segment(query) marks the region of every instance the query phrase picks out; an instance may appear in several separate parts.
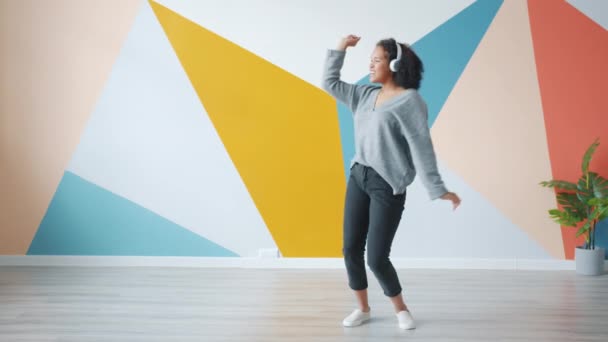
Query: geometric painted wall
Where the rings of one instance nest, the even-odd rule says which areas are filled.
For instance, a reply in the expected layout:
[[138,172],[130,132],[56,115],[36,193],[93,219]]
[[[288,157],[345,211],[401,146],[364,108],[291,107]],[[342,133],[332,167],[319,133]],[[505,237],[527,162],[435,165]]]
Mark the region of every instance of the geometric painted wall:
[[[602,142],[590,167],[608,177],[608,106],[602,81],[608,78],[608,20],[598,1],[457,0],[440,2],[383,0],[372,5],[395,9],[380,20],[369,17],[371,3],[341,0],[322,5],[308,2],[286,2],[280,6],[262,1],[241,1],[235,4],[164,0],[105,4],[93,11],[66,2],[52,7],[71,8],[84,21],[60,11],[53,17],[65,17],[61,23],[48,20],[35,36],[43,36],[51,52],[58,49],[53,41],[72,45],[71,56],[96,56],[83,69],[63,56],[44,68],[64,71],[30,94],[28,100],[15,100],[18,90],[2,88],[0,102],[2,118],[10,132],[1,132],[2,184],[12,191],[0,194],[1,214],[0,254],[207,256],[256,256],[259,248],[278,248],[285,257],[341,257],[341,226],[347,167],[354,153],[351,112],[320,89],[324,55],[344,34],[355,33],[364,37],[355,49],[350,49],[342,74],[344,81],[366,83],[369,55],[377,40],[390,36],[412,44],[426,66],[420,91],[429,106],[429,122],[441,173],[448,187],[464,200],[455,213],[445,201],[431,201],[418,179],[410,186],[403,219],[393,244],[392,257],[571,259],[576,241],[573,230],[559,227],[548,218],[547,210],[556,206],[554,194],[537,183],[553,178],[573,180],[578,176],[582,154],[597,136]],[[14,28],[38,27],[23,19],[45,9],[43,4],[25,2],[0,8]],[[53,121],[43,121],[49,89],[63,94],[56,113],[75,113]],[[2,49],[13,67],[30,52],[13,49]],[[598,244],[608,246],[608,223],[601,223]],[[69,34],[80,28],[84,35],[99,38],[86,44]],[[3,45],[12,47],[25,38],[2,34]],[[0,62],[7,79],[20,81],[21,76]],[[89,68],[100,75],[94,83],[80,80]],[[73,102],[87,91],[90,105],[75,106]],[[26,134],[8,134],[18,127]],[[113,28],[100,29],[110,19]],[[24,104],[39,101],[37,108]]]

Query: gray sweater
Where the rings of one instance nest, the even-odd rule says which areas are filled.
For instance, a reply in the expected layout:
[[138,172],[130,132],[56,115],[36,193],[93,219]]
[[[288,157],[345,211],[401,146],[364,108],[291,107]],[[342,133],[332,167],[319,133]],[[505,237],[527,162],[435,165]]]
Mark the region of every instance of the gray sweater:
[[340,71],[344,62],[346,51],[328,50],[323,79],[323,89],[350,108],[354,115],[355,145],[355,155],[351,162],[351,167],[355,162],[372,168],[390,184],[395,195],[404,193],[418,173],[432,200],[436,199],[448,192],[438,171],[436,159],[428,125],[428,116],[426,103],[415,89],[408,89],[404,92],[391,98],[374,108],[377,96],[381,87],[374,85],[356,85],[340,81]]

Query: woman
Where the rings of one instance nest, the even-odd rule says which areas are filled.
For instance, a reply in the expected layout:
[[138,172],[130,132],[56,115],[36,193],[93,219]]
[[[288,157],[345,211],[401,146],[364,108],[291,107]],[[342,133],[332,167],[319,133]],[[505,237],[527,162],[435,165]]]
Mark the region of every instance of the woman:
[[389,297],[395,309],[400,329],[415,329],[415,323],[403,299],[401,286],[396,272],[389,259],[390,249],[403,212],[407,188],[418,174],[432,200],[439,198],[452,202],[454,210],[460,205],[460,197],[446,189],[437,168],[435,155],[428,126],[427,105],[418,93],[423,70],[422,62],[410,48],[391,39],[378,42],[371,56],[370,69],[370,81],[379,85],[355,85],[340,81],[340,70],[343,64],[347,48],[356,46],[361,37],[350,35],[341,40],[336,50],[328,50],[324,73],[323,86],[326,91],[349,107],[354,114],[355,142],[355,155],[352,161],[345,199],[343,252],[348,276],[349,287],[354,291],[359,307],[343,320],[343,325],[348,327],[357,326],[370,319],[370,308],[368,304],[367,281],[364,258],[364,251],[367,242],[368,253],[367,260],[370,268],[378,280],[385,295]]

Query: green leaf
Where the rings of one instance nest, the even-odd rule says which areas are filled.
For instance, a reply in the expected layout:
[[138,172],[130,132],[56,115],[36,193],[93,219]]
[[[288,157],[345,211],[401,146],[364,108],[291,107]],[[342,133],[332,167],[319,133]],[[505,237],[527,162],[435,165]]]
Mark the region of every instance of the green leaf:
[[539,184],[543,186],[544,187],[555,188],[559,190],[567,190],[576,191],[578,186],[574,183],[566,181],[558,180],[552,180],[550,181],[544,181]]
[[608,197],[608,180],[605,179],[596,173],[590,171],[589,175],[591,188],[595,197],[600,198],[604,198]]
[[589,147],[585,153],[583,159],[582,167],[582,171],[584,175],[587,175],[589,167],[589,165],[595,151],[599,145],[599,139],[598,137]]
[[599,216],[603,214],[603,212],[608,208],[602,207],[596,207],[591,213],[589,217],[589,221],[597,220],[599,217]]
[[587,217],[588,207],[578,197],[576,193],[569,193],[561,192],[557,194],[557,200],[564,210],[572,212],[579,220],[579,221]]
[[576,235],[576,237],[577,237],[587,232],[591,229],[593,222],[597,220],[608,212],[608,207],[596,207],[590,214],[588,219],[585,223],[579,230]]
[[557,223],[561,225],[567,226],[571,226],[575,227],[581,220],[579,216],[569,214],[568,212],[559,210],[557,209],[552,209],[554,210],[549,210],[550,217]]
[[580,201],[586,204],[592,199],[595,198],[592,185],[588,181],[589,177],[582,176],[579,180],[577,184],[577,188],[578,190],[576,194]]
[[601,207],[608,206],[608,198],[594,198],[590,200],[589,200],[588,204],[592,206],[597,206]]
[[591,221],[588,220],[577,232],[576,235],[576,237],[578,237],[583,234],[588,233],[591,227]]
[[600,221],[608,217],[608,205],[602,205],[604,206],[600,206],[596,207],[594,215],[593,214],[595,220],[596,219]]

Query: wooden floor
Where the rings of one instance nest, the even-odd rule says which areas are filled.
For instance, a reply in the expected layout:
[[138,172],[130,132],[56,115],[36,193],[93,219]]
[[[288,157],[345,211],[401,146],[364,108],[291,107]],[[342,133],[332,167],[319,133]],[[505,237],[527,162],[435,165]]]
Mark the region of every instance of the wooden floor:
[[407,302],[420,327],[413,331],[401,331],[388,301],[382,294],[375,278],[370,278],[370,301],[373,317],[370,323],[356,328],[343,328],[340,320],[354,308],[354,299],[346,287],[344,270],[231,269],[126,267],[0,267],[0,341],[227,341],[484,341],[608,341],[608,276],[592,277],[579,276],[568,271],[399,270]]

